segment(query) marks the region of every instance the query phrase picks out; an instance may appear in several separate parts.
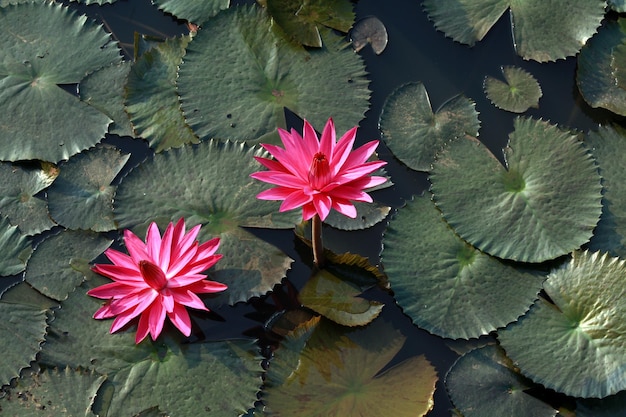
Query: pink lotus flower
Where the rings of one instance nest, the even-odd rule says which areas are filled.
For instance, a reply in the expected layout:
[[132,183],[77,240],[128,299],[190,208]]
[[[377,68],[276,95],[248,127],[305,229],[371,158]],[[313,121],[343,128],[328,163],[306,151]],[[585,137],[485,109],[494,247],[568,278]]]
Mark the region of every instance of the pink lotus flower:
[[278,131],[285,148],[268,144],[261,144],[275,159],[254,157],[270,171],[255,172],[251,177],[278,186],[258,194],[257,198],[265,200],[283,200],[279,210],[281,212],[303,207],[303,220],[309,220],[316,214],[324,221],[332,208],[349,217],[355,218],[357,213],[352,201],[372,202],[372,198],[363,190],[385,183],[386,178],[368,175],[385,165],[385,161],[367,161],[378,145],[378,141],[371,141],[353,151],[352,147],[355,141],[357,128],[352,128],[337,141],[332,118],[326,123],[320,141],[312,126],[305,119],[302,137],[292,128],[291,133],[279,128]]
[[94,297],[109,300],[92,316],[97,319],[115,318],[110,329],[111,333],[116,332],[136,317],[140,316],[135,342],[139,344],[149,333],[154,341],[161,334],[166,316],[187,337],[191,332],[191,322],[186,307],[209,311],[196,294],[220,292],[228,288],[224,284],[208,280],[202,272],[216,264],[223,255],[214,254],[219,245],[219,237],[199,245],[196,239],[201,226],[197,225],[185,234],[185,220],[181,218],[175,226],[170,222],[162,238],[155,222],[151,223],[148,229],[145,243],[129,230],[124,230],[124,240],[130,256],[113,249],[106,249],[105,254],[113,264],[95,264],[92,270],[115,281],[90,290],[86,293]]

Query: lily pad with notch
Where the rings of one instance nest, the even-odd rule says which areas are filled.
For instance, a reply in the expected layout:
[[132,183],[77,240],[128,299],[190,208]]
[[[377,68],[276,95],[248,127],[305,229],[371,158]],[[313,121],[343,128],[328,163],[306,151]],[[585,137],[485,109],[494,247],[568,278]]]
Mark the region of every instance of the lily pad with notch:
[[489,100],[497,107],[504,110],[516,113],[522,113],[526,111],[531,107],[537,108],[539,100],[543,94],[540,86],[536,79],[530,73],[519,67],[511,66],[503,66],[501,69],[506,82],[501,81],[491,76],[487,76],[484,81],[484,90]]
[[378,55],[382,53],[386,47],[388,42],[388,36],[386,28],[382,22],[376,16],[368,16],[357,21],[351,31],[350,36],[353,46],[356,52],[360,52],[367,44],[371,45],[373,51]]
[[0,276],[8,276],[17,274],[23,271],[33,251],[31,244],[27,237],[20,232],[17,226],[12,226],[6,216],[0,216]]

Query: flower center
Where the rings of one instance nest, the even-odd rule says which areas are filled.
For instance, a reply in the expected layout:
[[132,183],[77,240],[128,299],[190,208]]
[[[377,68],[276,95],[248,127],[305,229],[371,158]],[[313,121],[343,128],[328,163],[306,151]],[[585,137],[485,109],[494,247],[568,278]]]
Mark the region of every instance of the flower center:
[[167,284],[167,279],[164,272],[157,265],[145,260],[139,261],[139,268],[143,278],[146,283],[152,288],[159,291],[165,288]]
[[309,182],[312,188],[319,191],[326,186],[330,182],[331,178],[331,173],[329,163],[324,153],[319,152],[314,155],[309,171],[308,176]]

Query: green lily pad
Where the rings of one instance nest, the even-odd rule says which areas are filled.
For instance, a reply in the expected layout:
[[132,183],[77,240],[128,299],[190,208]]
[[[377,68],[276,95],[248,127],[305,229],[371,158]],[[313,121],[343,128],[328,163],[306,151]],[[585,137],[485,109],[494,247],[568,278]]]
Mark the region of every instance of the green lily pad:
[[547,387],[570,396],[602,398],[626,389],[626,294],[623,283],[626,278],[626,262],[599,252],[585,252],[573,252],[572,260],[551,273],[544,284],[545,292],[553,304],[541,297],[530,312],[518,322],[499,332],[499,340],[508,355],[525,376]]
[[397,303],[418,327],[445,338],[476,338],[506,325],[525,313],[537,298],[545,277],[490,256],[472,247],[455,234],[442,218],[441,214],[429,198],[421,197],[408,202],[406,206],[400,209],[390,222],[383,239],[382,260]]
[[626,12],[626,1],[624,0],[608,0],[608,4],[611,9],[619,13],[623,13]]
[[198,143],[199,141],[185,121],[183,117],[175,84],[178,66],[181,62],[186,47],[191,38],[187,36],[169,39],[161,43],[142,54],[134,63],[128,77],[125,106],[137,135],[147,140],[152,148],[159,152],[174,147],[179,147],[186,143]]
[[0,219],[0,276],[8,276],[20,273],[25,269],[26,264],[30,257],[33,251],[32,246],[25,236],[21,234],[17,227],[10,224],[7,217],[2,216]]
[[531,107],[538,108],[538,102],[542,95],[542,91],[540,86],[536,79],[528,72],[521,68],[513,66],[503,66],[501,69],[506,82],[501,81],[491,76],[486,77],[484,83],[484,90],[489,100],[497,107],[504,110],[516,113],[523,113]]
[[268,155],[259,148],[250,148],[242,144],[229,142],[223,143],[211,140],[193,147],[187,146],[158,154],[132,171],[119,185],[114,204],[114,214],[121,228],[133,227],[140,236],[150,222],[155,221],[164,229],[168,222],[184,217],[188,226],[203,224],[199,237],[202,242],[219,235],[221,242],[218,252],[224,255],[213,271],[212,278],[228,285],[228,290],[212,298],[208,305],[231,304],[264,294],[282,279],[293,261],[280,250],[255,236],[241,227],[292,228],[300,219],[298,212],[278,213],[280,202],[270,202],[257,200],[253,197],[264,188],[264,184],[251,178],[250,174],[258,170],[258,164],[253,155]]
[[122,62],[104,67],[90,74],[82,80],[79,93],[81,100],[102,112],[110,118],[113,122],[109,127],[109,133],[121,136],[134,136],[128,114],[124,110],[124,97],[127,80],[128,75],[131,69],[131,65],[130,61],[124,61]]
[[348,0],[265,0],[267,11],[272,18],[285,32],[292,41],[311,47],[322,47],[322,38],[319,31],[321,27],[331,28],[345,33],[349,31],[354,21],[355,16],[352,3]]
[[433,114],[425,86],[419,82],[406,84],[398,88],[386,99],[379,122],[382,138],[396,157],[410,168],[419,171],[430,171],[436,153],[447,141],[468,134],[477,137],[480,124],[474,101],[462,96],[456,96],[445,103]]
[[113,197],[116,187],[110,184],[124,166],[130,155],[121,153],[115,148],[108,146],[99,146],[93,149],[77,155],[60,167],[60,174],[48,191],[48,204],[52,218],[61,225],[71,229],[89,229],[99,232],[109,231],[117,228],[113,218]]
[[0,213],[8,217],[11,224],[18,226],[21,231],[28,235],[33,235],[52,228],[56,224],[50,219],[46,200],[35,196],[52,183],[58,174],[58,169],[50,164],[42,164],[16,165],[9,163],[0,163]]
[[3,413],[11,416],[30,417],[43,417],[50,416],[61,417],[65,416],[70,417],[96,417],[92,410],[93,401],[107,377],[79,369],[75,370],[66,367],[63,372],[56,369],[46,369],[42,373],[18,379],[16,386],[11,387],[0,401],[0,406]]
[[[223,417],[243,414],[252,407],[261,383],[261,360],[254,341],[246,340],[184,344],[165,335],[154,342],[148,339],[135,346],[133,331],[108,334],[110,320],[95,320],[91,317],[102,302],[86,295],[86,290],[109,281],[103,278],[97,277],[77,288],[62,305],[50,327],[45,347],[41,354],[40,363],[56,366],[67,364],[73,367],[89,367],[100,373],[107,374],[114,391],[109,402],[103,402],[98,414],[112,416],[134,415],[156,405],[163,410],[171,410],[168,415],[196,417],[210,411],[211,416]],[[169,333],[167,324],[164,332]]]
[[592,37],[582,49],[577,62],[577,85],[585,101],[592,107],[601,107],[621,115],[626,115],[626,90],[617,87],[612,64],[614,49],[626,41],[626,32],[620,28],[626,20],[620,18],[619,22],[609,21]]
[[424,7],[435,27],[456,41],[470,45],[482,39],[506,11],[510,9],[514,48],[518,54],[525,59],[530,59],[542,62],[553,61],[575,55],[590,37],[595,33],[603,18],[606,3],[602,0],[559,0],[548,2],[540,0],[424,0]]
[[387,45],[388,41],[388,34],[385,26],[379,19],[374,16],[368,16],[356,22],[350,33],[350,37],[353,44],[354,49],[358,52],[368,44],[370,44],[374,52],[379,55],[383,52]]
[[44,310],[49,310],[59,306],[59,303],[45,296],[25,282],[23,281],[9,288],[0,295],[3,302],[28,305]]
[[626,415],[626,391],[621,392],[616,394],[602,399],[577,399],[576,404],[576,417],[612,417]]
[[47,326],[47,310],[34,306],[23,304],[0,301],[0,338],[0,348],[3,353],[3,359],[0,363],[0,385],[6,385],[14,378],[18,377],[21,370],[29,366],[30,362],[35,360],[43,342]]
[[103,138],[111,121],[108,116],[58,86],[79,83],[87,75],[98,69],[120,61],[121,57],[117,45],[103,29],[83,16],[78,16],[64,6],[51,2],[10,5],[0,9],[0,25],[3,29],[0,33],[0,160],[17,160],[36,159],[57,162],[94,145]]
[[176,17],[177,19],[184,20],[200,25],[215,15],[220,11],[228,8],[231,0],[154,0],[153,3],[157,5],[159,9]]
[[463,138],[453,142],[440,153],[431,173],[432,188],[434,200],[448,222],[459,236],[482,251],[501,258],[527,262],[541,262],[561,256],[578,248],[589,240],[601,214],[601,190],[600,177],[593,159],[577,136],[541,120],[518,118],[514,121],[514,131],[509,136],[509,143],[505,150],[506,169],[477,139]]
[[458,410],[466,417],[500,417],[505,416],[528,417],[553,417],[557,415],[557,410],[526,392],[535,385],[511,368],[510,361],[499,347],[491,345],[470,352],[458,359],[448,372],[446,379],[446,385],[450,398]]
[[25,281],[44,295],[58,301],[66,299],[69,293],[73,291],[85,278],[83,270],[88,267],[89,262],[98,256],[111,245],[112,241],[102,236],[92,232],[66,230],[56,235],[46,238],[37,247],[28,263],[25,275]]
[[369,325],[358,329],[340,327],[328,321],[314,321],[298,328],[284,339],[276,353],[268,370],[263,400],[270,415],[310,417],[323,415],[330,417],[358,416],[362,417],[392,415],[396,417],[423,416],[433,408],[433,395],[437,378],[435,368],[422,356],[413,356],[383,371],[403,346],[405,337],[387,323],[378,319]]
[[[323,33],[325,47],[309,51],[291,44],[279,34],[264,10],[254,7],[236,7],[222,12],[208,21],[189,44],[184,60],[180,66],[177,83],[184,114],[188,123],[200,138],[226,138],[242,141],[258,140],[264,135],[273,135],[277,127],[285,127],[284,106],[306,119],[314,126],[323,126],[329,116],[333,117],[338,131],[344,132],[358,124],[369,106],[370,91],[363,61],[342,37],[329,33]],[[220,109],[216,110],[215,103],[219,103]]]
[[357,211],[357,216],[353,219],[346,216],[332,209],[324,223],[341,230],[362,230],[371,227],[385,219],[389,213],[391,208],[375,201],[372,203],[358,202],[354,202],[354,205]]

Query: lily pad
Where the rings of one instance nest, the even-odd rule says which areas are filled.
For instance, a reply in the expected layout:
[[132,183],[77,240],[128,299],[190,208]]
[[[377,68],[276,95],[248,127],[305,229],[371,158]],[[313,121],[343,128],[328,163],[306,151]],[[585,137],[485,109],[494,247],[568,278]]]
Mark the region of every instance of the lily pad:
[[544,121],[518,117],[514,122],[514,131],[509,136],[509,144],[504,150],[507,167],[503,166],[477,139],[463,138],[453,142],[440,153],[431,173],[432,188],[434,200],[448,222],[458,235],[480,250],[501,258],[527,262],[541,262],[561,256],[578,248],[589,240],[601,214],[601,190],[600,177],[593,159],[577,136]]
[[[288,108],[316,126],[323,126],[331,114],[338,131],[346,131],[359,123],[369,106],[370,91],[363,61],[342,37],[329,33],[323,33],[325,47],[309,51],[291,44],[279,34],[264,10],[254,7],[234,7],[209,20],[188,46],[185,58],[180,67],[177,83],[184,114],[189,125],[200,138],[226,138],[242,141],[255,141],[265,135],[273,135],[277,127],[285,127],[284,106]],[[215,103],[220,103],[220,109],[216,110]]]
[[331,28],[345,33],[349,31],[354,21],[355,16],[352,3],[348,0],[265,0],[265,7],[272,18],[285,32],[292,41],[311,47],[322,47],[322,38],[319,31],[321,27]]
[[379,55],[383,52],[387,45],[388,41],[388,36],[386,28],[382,22],[376,16],[368,16],[356,22],[350,34],[354,49],[358,52],[368,44],[370,44],[374,52]]
[[30,417],[62,416],[73,417],[83,416],[88,417],[96,417],[92,410],[92,406],[99,390],[105,381],[107,377],[79,369],[75,370],[66,367],[63,372],[56,369],[47,369],[38,374],[19,379],[16,385],[7,391],[5,397],[0,400],[0,406],[3,413],[11,416]]
[[13,378],[18,377],[21,370],[29,366],[30,362],[35,360],[37,354],[40,350],[46,331],[47,310],[34,306],[23,304],[0,301],[0,338],[0,348],[4,357],[0,364],[0,385],[8,384]]
[[50,185],[58,174],[58,169],[50,164],[40,164],[18,165],[7,163],[0,163],[0,213],[7,216],[11,224],[18,226],[21,231],[29,236],[52,228],[56,224],[50,219],[46,200],[36,195]]
[[504,110],[516,113],[523,113],[531,107],[538,108],[538,102],[542,95],[542,91],[540,86],[536,79],[528,72],[521,68],[513,66],[502,66],[502,73],[506,81],[504,82],[490,76],[486,77],[484,83],[484,89],[487,96],[492,103],[497,107]]
[[103,410],[97,414],[113,416],[133,415],[156,405],[163,410],[171,410],[168,415],[196,417],[210,411],[211,416],[223,417],[243,414],[254,405],[261,382],[261,360],[254,341],[246,340],[184,344],[165,335],[155,342],[148,339],[135,346],[133,331],[109,334],[110,321],[95,320],[91,317],[101,303],[85,294],[87,290],[108,281],[97,276],[93,281],[86,282],[69,296],[55,316],[55,320],[51,323],[45,347],[41,354],[40,362],[52,366],[68,365],[74,367],[88,367],[99,373],[107,374],[114,391],[108,404],[102,404]]
[[506,325],[525,313],[536,299],[541,288],[544,277],[527,269],[503,262],[472,247],[455,234],[442,218],[441,214],[428,197],[416,198],[400,209],[390,222],[383,239],[382,260],[397,303],[418,327],[445,338],[476,338]]
[[176,17],[177,19],[184,20],[200,25],[215,15],[220,11],[228,8],[231,0],[153,0],[153,3],[157,5],[159,9]]
[[619,13],[623,13],[626,12],[626,1],[624,0],[608,0],[608,4],[611,9]]
[[75,231],[66,230],[56,235],[47,238],[39,244],[28,263],[25,275],[25,281],[44,295],[58,301],[66,299],[69,293],[73,291],[85,279],[83,271],[88,268],[89,262],[98,256],[109,247],[112,242],[104,237],[93,232]]
[[360,329],[341,328],[331,322],[323,321],[316,325],[308,325],[297,329],[284,340],[277,351],[268,370],[263,400],[270,415],[311,417],[323,415],[330,417],[359,416],[364,417],[390,415],[397,417],[410,416],[423,416],[433,408],[433,395],[437,378],[435,368],[422,356],[414,356],[382,371],[401,349],[406,338],[387,323],[379,319]]
[[292,228],[300,219],[298,212],[278,213],[280,203],[257,200],[253,197],[264,188],[263,183],[253,180],[249,175],[259,169],[253,155],[268,155],[259,148],[250,148],[242,144],[229,142],[223,143],[211,140],[193,147],[188,146],[158,154],[132,171],[119,185],[114,204],[114,213],[120,227],[127,228],[132,227],[140,236],[150,222],[155,221],[164,229],[168,222],[184,217],[188,226],[203,224],[199,237],[202,242],[219,235],[221,240],[218,252],[224,255],[213,271],[212,279],[227,284],[229,289],[211,299],[209,305],[232,304],[266,293],[285,276],[292,260],[280,250],[255,236],[241,227]]
[[26,236],[22,235],[16,226],[12,226],[6,217],[2,216],[0,219],[0,276],[8,276],[20,273],[24,270],[27,262],[33,251],[32,247]]
[[396,157],[410,168],[419,171],[430,171],[436,153],[448,140],[467,135],[477,136],[480,124],[474,101],[462,96],[456,96],[445,103],[433,114],[425,86],[419,82],[405,84],[397,89],[386,99],[379,122],[382,138]]
[[626,41],[626,31],[621,29],[621,25],[625,24],[626,20],[621,19],[617,22],[613,21],[607,21],[594,37],[592,37],[582,49],[577,62],[577,85],[585,101],[592,107],[601,107],[621,115],[626,115],[626,90],[617,86],[611,63],[613,59],[613,50]]
[[513,370],[509,360],[498,346],[489,345],[472,351],[459,358],[448,372],[446,379],[446,386],[451,400],[464,417],[500,417],[505,416],[528,417],[553,417],[557,415],[557,410],[526,392],[535,385]]
[[198,143],[199,141],[185,121],[183,117],[175,84],[178,66],[181,62],[186,46],[191,39],[188,35],[183,37],[168,39],[142,54],[134,63],[128,77],[125,106],[137,135],[147,140],[152,148],[159,152],[174,147],[179,147],[186,143]]
[[354,205],[357,211],[357,216],[353,219],[348,217],[332,209],[324,223],[341,230],[362,230],[368,228],[377,224],[387,217],[391,209],[389,206],[374,201],[373,203],[358,202],[354,202]]
[[90,229],[97,232],[102,232],[116,229],[116,225],[113,219],[113,197],[116,187],[111,185],[111,183],[126,163],[130,155],[121,153],[115,148],[108,146],[99,146],[91,150],[86,151],[72,158],[66,163],[60,167],[60,174],[50,188],[48,194],[50,214],[59,224],[71,229]]
[[108,116],[63,89],[59,85],[71,85],[80,83],[85,76],[100,68],[119,62],[121,58],[117,45],[102,28],[83,16],[78,16],[63,5],[52,2],[38,2],[7,6],[0,9],[0,25],[3,29],[0,33],[0,160],[17,160],[36,159],[57,162],[94,145],[103,138],[111,121]]
[[551,273],[544,284],[545,292],[552,303],[541,297],[531,311],[518,322],[499,332],[499,340],[508,355],[523,374],[534,381],[554,390],[575,397],[585,397],[602,398],[626,389],[626,298],[626,294],[623,283],[626,278],[626,262],[599,252],[573,252],[572,260]]
[[510,12],[511,29],[513,33],[513,43],[517,53],[525,59],[530,59],[542,62],[553,61],[575,55],[599,27],[604,16],[604,10],[606,3],[602,0],[561,0],[546,2],[542,0],[526,0],[521,2],[514,0],[424,0],[424,7],[435,27],[456,41],[470,45],[482,39],[508,9]]

